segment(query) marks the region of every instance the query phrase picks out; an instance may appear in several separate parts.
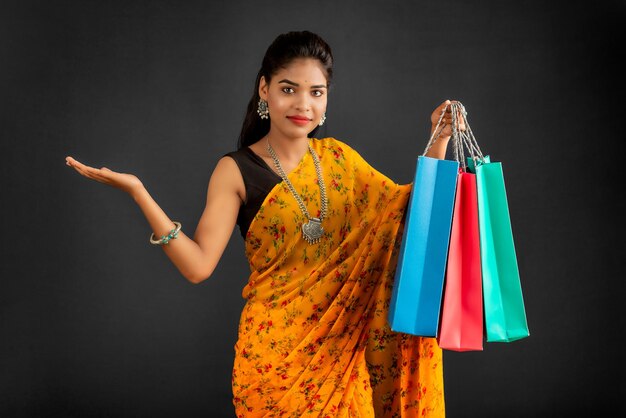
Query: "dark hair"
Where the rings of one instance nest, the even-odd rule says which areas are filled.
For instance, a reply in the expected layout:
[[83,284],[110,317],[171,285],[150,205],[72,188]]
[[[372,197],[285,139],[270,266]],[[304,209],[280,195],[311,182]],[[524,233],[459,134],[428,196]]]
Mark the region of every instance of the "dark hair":
[[[287,32],[278,36],[268,48],[263,59],[261,67],[257,75],[252,97],[248,104],[238,143],[238,149],[253,144],[269,132],[270,126],[270,119],[261,119],[257,113],[257,108],[260,97],[258,92],[261,76],[269,83],[272,77],[280,68],[284,68],[293,60],[299,58],[314,58],[320,61],[326,72],[327,83],[329,87],[332,76],[333,57],[330,46],[319,36],[309,31]],[[318,126],[307,135],[311,137],[316,134]]]

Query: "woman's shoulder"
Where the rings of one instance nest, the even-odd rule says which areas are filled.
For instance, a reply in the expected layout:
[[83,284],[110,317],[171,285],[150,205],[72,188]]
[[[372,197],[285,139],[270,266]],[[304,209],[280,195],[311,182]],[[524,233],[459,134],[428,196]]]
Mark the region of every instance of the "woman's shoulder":
[[347,146],[348,145],[344,142],[334,137],[324,137],[320,138],[312,138],[314,139],[322,144],[327,145],[339,145],[339,146],[343,145]]
[[351,171],[363,165],[364,161],[360,153],[346,142],[333,137],[326,137],[318,139],[317,140],[314,147],[322,159],[326,156],[331,157],[327,160],[332,164],[335,164],[348,171]]
[[320,148],[327,149],[340,153],[351,153],[356,151],[348,144],[334,137],[326,137],[322,138],[315,138],[318,143]]

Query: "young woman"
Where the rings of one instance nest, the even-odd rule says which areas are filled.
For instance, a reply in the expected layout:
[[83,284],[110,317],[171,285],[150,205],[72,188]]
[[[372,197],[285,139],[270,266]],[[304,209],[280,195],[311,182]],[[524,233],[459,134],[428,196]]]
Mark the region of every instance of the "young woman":
[[[400,186],[373,168],[352,148],[336,138],[314,138],[318,125],[323,125],[332,75],[333,58],[330,47],[318,35],[305,31],[279,35],[265,53],[240,135],[238,150],[227,154],[218,161],[209,181],[206,206],[192,240],[162,211],[135,175],[90,167],[68,156],[65,161],[85,177],[116,187],[131,195],[144,213],[154,233],[150,242],[160,245],[185,278],[194,284],[210,278],[237,223],[243,237],[251,274],[242,296],[247,300],[241,316],[232,379],[233,401],[238,417],[390,417],[445,416],[441,351],[434,339],[392,332],[387,323],[387,314],[406,207],[413,183]],[[438,138],[426,156],[444,158],[451,131],[450,101],[445,101],[433,112],[431,133],[440,129]]]

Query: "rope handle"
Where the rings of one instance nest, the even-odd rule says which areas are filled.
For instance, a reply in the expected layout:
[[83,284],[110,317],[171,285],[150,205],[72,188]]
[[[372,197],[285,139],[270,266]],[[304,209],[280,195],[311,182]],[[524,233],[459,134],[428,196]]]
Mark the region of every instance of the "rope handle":
[[[467,112],[463,104],[457,101],[452,105],[452,138],[456,161],[460,163],[464,170],[466,170],[466,162],[464,151],[466,148],[476,167],[480,163],[485,163],[485,158],[477,142],[470,125],[467,116]],[[461,131],[460,127],[462,121],[465,126],[465,131]]]
[[[424,156],[440,136],[445,126],[442,121],[446,111],[450,108],[452,116],[452,141],[455,160],[460,163],[466,172],[465,148],[469,153],[470,156],[473,160],[476,167],[480,161],[481,164],[485,162],[484,156],[477,142],[470,125],[467,116],[467,112],[464,105],[460,101],[455,101],[445,106],[429,139],[422,156]],[[465,131],[461,131],[460,126],[462,121],[465,126]]]

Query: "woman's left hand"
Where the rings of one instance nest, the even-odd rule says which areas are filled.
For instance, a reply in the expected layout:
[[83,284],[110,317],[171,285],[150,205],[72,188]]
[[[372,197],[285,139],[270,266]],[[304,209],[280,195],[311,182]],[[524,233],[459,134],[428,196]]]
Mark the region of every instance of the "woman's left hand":
[[[443,130],[440,135],[438,139],[449,139],[452,134],[452,120],[451,103],[458,103],[454,100],[446,100],[435,109],[431,115],[431,121],[432,125],[431,130],[431,136],[441,116],[442,112],[446,111],[445,112],[438,130],[443,126]],[[464,119],[459,111],[457,117],[459,124],[459,131],[465,131]]]

